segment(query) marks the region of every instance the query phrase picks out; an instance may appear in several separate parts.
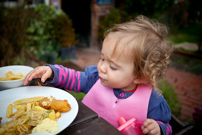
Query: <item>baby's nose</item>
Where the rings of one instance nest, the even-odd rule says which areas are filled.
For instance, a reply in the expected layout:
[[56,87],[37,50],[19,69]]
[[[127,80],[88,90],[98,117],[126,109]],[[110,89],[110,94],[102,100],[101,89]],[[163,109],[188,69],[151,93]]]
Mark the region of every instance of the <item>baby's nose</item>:
[[100,70],[101,72],[106,74],[107,72],[106,66],[103,62],[100,66]]

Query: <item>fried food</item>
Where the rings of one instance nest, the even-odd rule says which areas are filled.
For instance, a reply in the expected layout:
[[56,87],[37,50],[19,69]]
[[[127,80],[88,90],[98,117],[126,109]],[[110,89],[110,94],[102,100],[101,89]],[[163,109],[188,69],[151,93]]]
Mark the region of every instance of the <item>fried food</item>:
[[6,132],[5,128],[0,128],[0,135],[4,135]]
[[59,100],[53,99],[51,103],[51,108],[57,111],[64,112],[68,111],[72,108],[71,107],[67,100]]
[[22,104],[31,102],[35,102],[39,101],[45,97],[43,96],[39,96],[37,97],[27,98],[14,101],[13,103],[16,104]]
[[39,101],[39,106],[40,106],[46,109],[50,109],[51,108],[51,104],[53,97],[51,96],[49,97],[45,97]]
[[10,105],[7,107],[6,117],[9,118],[11,117],[12,113],[12,104],[8,104]]
[[26,77],[21,73],[21,72],[17,74],[15,74],[11,71],[9,71],[6,73],[6,77],[0,77],[0,81],[5,81],[16,80],[21,79]]
[[72,108],[71,107],[67,100],[58,100],[51,96],[50,97],[46,97],[39,101],[39,106],[40,106],[47,109],[54,109],[55,111],[64,112],[68,111]]
[[[60,118],[61,116],[61,112],[65,112],[70,110],[72,108],[71,107],[67,100],[58,100],[53,97],[54,96],[47,97],[39,96],[41,97],[36,97],[21,99],[14,102],[14,103],[18,105],[9,104],[7,108],[6,116],[10,118],[12,118],[13,119],[9,121],[5,123],[4,123],[2,127],[0,127],[0,135],[8,135],[13,134],[17,135],[26,134],[32,133],[33,128],[37,128],[36,127],[39,123],[43,123],[44,120],[47,119],[51,122],[55,121],[56,125],[54,126],[55,125],[48,124],[50,125],[45,124],[48,129],[53,129],[53,126],[58,129],[56,120]],[[13,111],[13,107],[17,109],[14,113]],[[0,117],[0,123],[1,125],[1,121],[2,117]],[[56,131],[48,131],[51,132],[51,133]],[[41,129],[39,132],[42,131]]]
[[[19,135],[32,133],[32,131],[39,123],[43,123],[43,121],[48,119],[49,121],[50,123],[48,124],[47,123],[43,124],[46,126],[44,127],[40,127],[40,129],[46,128],[51,129],[56,128],[58,132],[59,128],[57,123],[57,119],[59,119],[61,117],[60,110],[62,110],[66,111],[68,109],[64,109],[63,100],[57,100],[53,97],[52,96],[50,97],[35,97],[23,99],[18,100],[13,103],[17,103],[18,105],[9,104],[7,108],[7,111],[6,116],[8,116],[8,117],[13,119],[9,121],[5,123],[4,123],[2,127],[0,127],[0,135],[10,135],[12,134]],[[58,103],[63,105],[59,105],[61,106],[56,105],[56,107],[60,107],[56,110],[55,111],[51,105],[49,109],[47,109],[43,107],[39,106],[39,104],[45,104],[42,102],[47,101],[51,103],[55,103],[54,99]],[[14,112],[13,113],[12,107],[15,107],[17,110]],[[55,132],[57,131],[55,130],[47,130],[52,133]],[[51,122],[55,122],[57,124],[55,125],[50,124]],[[2,117],[0,117],[0,123],[1,125],[1,121]],[[66,104],[67,100],[64,100]],[[39,130],[39,132],[42,131],[44,130]],[[63,109],[60,108],[62,107]]]

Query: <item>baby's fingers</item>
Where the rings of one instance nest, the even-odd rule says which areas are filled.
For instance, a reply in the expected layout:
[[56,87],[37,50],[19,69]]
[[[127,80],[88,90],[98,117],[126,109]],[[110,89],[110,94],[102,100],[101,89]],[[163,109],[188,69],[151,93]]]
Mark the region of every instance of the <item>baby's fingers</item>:
[[28,73],[26,77],[25,76],[24,85],[25,85],[34,78],[41,78],[41,81],[44,82],[45,82],[47,78],[49,78],[52,74],[52,69],[48,66],[41,66],[39,67],[38,67],[33,70],[29,73]]
[[153,135],[160,135],[160,128],[158,124],[155,120],[151,119],[146,119],[142,127],[142,129],[144,134]]
[[30,74],[30,75],[28,79],[30,81],[34,78],[41,78],[45,72],[43,68],[39,68],[35,70],[31,73]]
[[52,73],[52,70],[45,70],[43,76],[41,77],[41,81],[43,82],[47,81],[45,80],[50,77]]
[[24,81],[24,85],[28,85],[27,84],[29,80],[28,80],[30,76],[34,70],[34,69],[28,73],[25,77]]
[[36,68],[29,73],[26,77],[24,83],[25,86],[28,82],[29,81],[30,81],[34,78],[41,78],[41,76],[42,76],[44,72],[43,68],[38,67]]

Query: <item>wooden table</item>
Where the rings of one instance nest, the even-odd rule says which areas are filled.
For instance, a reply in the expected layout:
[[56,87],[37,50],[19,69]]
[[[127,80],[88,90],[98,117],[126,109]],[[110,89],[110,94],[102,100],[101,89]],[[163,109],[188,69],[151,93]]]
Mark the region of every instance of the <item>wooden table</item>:
[[[74,121],[65,129],[60,133],[57,135],[67,135],[65,134],[72,135],[123,135],[122,133],[117,130],[117,129],[102,118],[100,117],[98,117],[97,113],[96,113],[89,108],[80,101],[78,101],[79,109],[78,113]],[[36,82],[40,82],[40,79],[34,79],[27,85],[30,86],[35,86],[36,84]],[[48,86],[53,87],[49,84],[45,85]]]
[[77,116],[70,126],[68,127],[59,134],[60,135],[68,134],[69,135],[122,135],[122,133],[120,132],[114,127],[102,118],[100,117],[93,111],[86,106],[80,101],[78,101],[79,107],[79,111]]

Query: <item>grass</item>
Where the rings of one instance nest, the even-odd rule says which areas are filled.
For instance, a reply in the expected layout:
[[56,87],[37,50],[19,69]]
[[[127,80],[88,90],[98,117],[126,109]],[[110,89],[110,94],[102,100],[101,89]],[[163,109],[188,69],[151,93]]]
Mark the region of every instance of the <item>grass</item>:
[[161,80],[159,84],[158,85],[162,92],[162,94],[166,100],[171,110],[171,113],[178,117],[180,114],[180,101],[178,100],[178,96],[176,92],[174,90],[174,86],[169,85],[165,80]]
[[180,28],[174,32],[169,36],[169,39],[175,43],[176,44],[184,42],[186,42],[194,43],[198,44],[200,36],[202,36],[202,32],[201,34],[202,28],[202,24],[200,23],[195,23],[197,24],[193,24],[186,28]]
[[86,94],[81,92],[77,93],[73,91],[67,90],[66,91],[73,95],[76,99],[77,100],[82,100]]
[[180,57],[181,58],[177,57],[172,57],[171,59],[172,61],[181,65],[183,65],[178,67],[181,68],[183,67],[186,72],[190,72],[200,76],[202,76],[202,61],[198,60],[184,58]]

